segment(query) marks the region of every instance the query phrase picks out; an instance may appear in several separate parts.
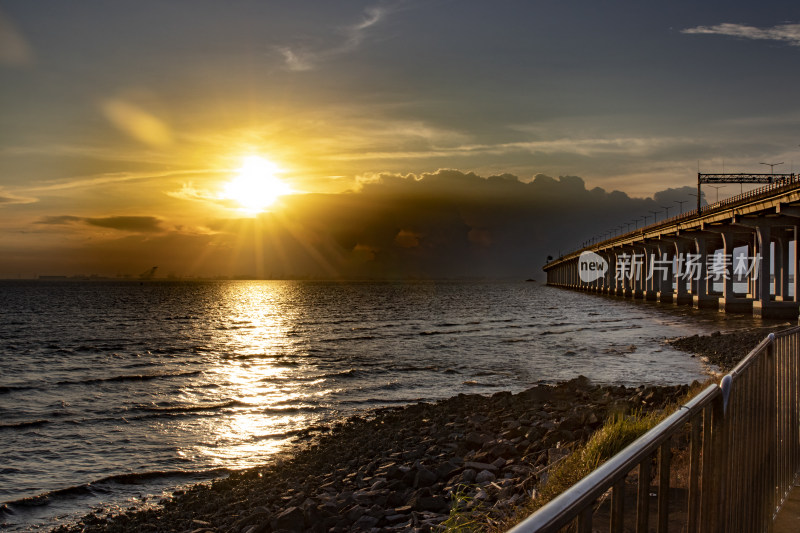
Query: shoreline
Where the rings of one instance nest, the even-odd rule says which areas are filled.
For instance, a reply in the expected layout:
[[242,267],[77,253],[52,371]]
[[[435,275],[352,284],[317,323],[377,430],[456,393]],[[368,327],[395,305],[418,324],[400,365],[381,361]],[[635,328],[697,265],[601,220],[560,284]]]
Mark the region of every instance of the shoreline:
[[85,531],[176,531],[261,533],[271,531],[368,531],[376,527],[388,531],[435,528],[448,517],[454,496],[470,502],[466,510],[504,517],[519,503],[529,499],[550,465],[584,442],[610,414],[663,408],[686,396],[689,385],[624,387],[593,385],[581,377],[556,385],[538,385],[520,393],[500,392],[489,396],[461,394],[445,400],[374,410],[367,416],[355,416],[329,427],[310,428],[292,455],[269,466],[251,468],[174,493],[161,507],[108,516],[86,515],[80,522],[56,527],[58,533]]
[[695,335],[666,340],[667,344],[679,350],[701,357],[705,361],[718,367],[721,373],[726,373],[733,369],[739,361],[753,350],[765,337],[771,333],[783,330],[795,325],[788,322],[781,324],[741,329],[724,333],[718,331],[708,335]]
[[[375,409],[327,426],[313,426],[301,432],[287,451],[269,464],[234,472],[227,476],[174,491],[171,497],[160,500],[159,506],[111,515],[88,514],[77,522],[54,527],[54,533],[189,530],[195,533],[221,532],[262,533],[272,531],[370,531],[433,530],[446,520],[457,498],[462,511],[484,518],[502,520],[514,514],[516,506],[530,500],[549,467],[586,440],[611,414],[662,409],[685,398],[690,385],[624,387],[592,384],[583,376],[554,385],[540,384],[519,393],[501,392],[491,395],[463,394],[434,402]],[[701,357],[726,372],[770,332],[788,327],[784,325],[665,340],[671,346]]]

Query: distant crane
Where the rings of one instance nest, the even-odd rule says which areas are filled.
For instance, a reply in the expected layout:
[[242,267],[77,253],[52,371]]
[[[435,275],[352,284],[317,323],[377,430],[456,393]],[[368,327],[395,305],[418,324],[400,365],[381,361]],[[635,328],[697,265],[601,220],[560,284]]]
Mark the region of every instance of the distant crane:
[[139,275],[139,279],[144,280],[148,280],[152,279],[155,275],[155,273],[158,268],[158,266],[154,266]]

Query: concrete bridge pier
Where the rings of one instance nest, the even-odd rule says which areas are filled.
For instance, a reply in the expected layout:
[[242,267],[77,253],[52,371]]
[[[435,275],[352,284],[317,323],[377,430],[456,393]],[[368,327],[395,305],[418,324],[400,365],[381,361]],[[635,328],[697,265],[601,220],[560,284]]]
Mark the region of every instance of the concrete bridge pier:
[[700,258],[695,258],[696,262],[693,267],[697,269],[692,271],[692,306],[699,309],[706,308],[718,308],[719,297],[712,294],[712,282],[708,275],[706,260],[709,251],[713,253],[716,249],[713,240],[704,235],[695,235],[696,251]]
[[[748,298],[746,294],[738,297],[734,291],[734,271],[735,265],[733,259],[733,252],[736,246],[736,234],[731,229],[727,228],[721,231],[721,235],[723,240],[723,252],[725,257],[731,258],[730,275],[725,278],[723,284],[723,293],[719,300],[719,311],[727,313],[752,313],[753,307],[753,298]],[[751,235],[747,234],[745,241],[749,244]]]
[[654,270],[654,276],[658,276],[658,289],[656,295],[657,301],[665,303],[672,303],[674,296],[674,289],[673,285],[674,277],[674,270],[673,265],[675,258],[675,253],[670,254],[670,250],[674,250],[674,244],[662,242],[657,245],[658,261]]
[[615,255],[613,251],[608,251],[608,252],[601,254],[608,263],[608,268],[604,275],[602,292],[607,295],[611,295],[615,293]]
[[[775,291],[777,296],[779,292],[788,293],[781,285],[784,277],[788,280],[788,261],[784,261],[783,257],[788,257],[788,239],[780,239],[782,234],[780,227],[786,225],[786,219],[756,219],[752,221],[742,221],[743,224],[754,228],[756,246],[754,255],[760,257],[759,263],[754,270],[758,272],[754,278],[755,292],[753,306],[753,315],[762,318],[798,318],[798,303],[791,301],[773,299],[771,292],[771,275],[773,262],[775,266]],[[772,258],[772,250],[773,237],[775,237],[775,262]]]
[[625,280],[623,276],[619,275],[616,267],[617,263],[621,258],[623,252],[620,248],[619,250],[615,249],[614,254],[614,293],[615,295],[624,297],[625,293]]
[[774,279],[774,285],[775,301],[780,302],[794,301],[793,295],[789,291],[789,264],[790,266],[789,242],[793,239],[794,231],[789,229],[783,228],[778,235],[774,236],[774,270],[775,274]]
[[[609,239],[558,258],[545,266],[548,284],[593,292],[679,304],[692,304],[700,308],[714,307],[723,312],[749,312],[758,317],[798,318],[800,311],[800,179],[771,185],[693,212],[677,216]],[[580,281],[579,255],[588,249],[600,254],[609,264],[608,270],[598,279],[587,282]],[[745,259],[732,255],[735,249],[744,245],[747,251]],[[748,283],[744,294],[735,292],[736,281]],[[686,264],[690,253],[694,264]],[[774,270],[774,290],[771,282]],[[797,279],[792,283],[792,271]]]
[[673,282],[674,275],[673,270],[674,254],[670,255],[670,250],[674,250],[674,245],[664,242],[660,242],[656,245],[656,249],[657,258],[654,262],[652,271],[654,279],[656,277],[654,288],[656,291],[656,300],[665,303],[672,303],[674,295]]
[[[688,289],[686,277],[685,279],[684,274],[685,265],[681,263],[677,263],[677,267],[674,273],[674,281],[675,289],[673,299],[673,304],[678,305],[692,305],[692,296]],[[681,238],[670,239],[674,246],[677,260],[685,259],[693,244],[693,241]]]
[[633,299],[644,299],[645,285],[646,261],[646,256],[645,249],[640,245],[636,245],[633,249],[632,253],[634,266],[633,271]]
[[658,263],[659,254],[657,245],[646,243],[642,248],[644,255],[642,276],[643,290],[643,298],[647,301],[657,301],[660,287],[659,278],[656,274],[655,268]]

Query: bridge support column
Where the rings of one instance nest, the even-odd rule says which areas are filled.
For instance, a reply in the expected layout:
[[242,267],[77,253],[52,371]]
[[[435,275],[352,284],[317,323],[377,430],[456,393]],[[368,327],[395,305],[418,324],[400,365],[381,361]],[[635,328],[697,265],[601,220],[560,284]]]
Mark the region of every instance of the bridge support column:
[[674,298],[674,290],[673,286],[674,276],[673,267],[674,253],[670,256],[670,250],[674,251],[675,247],[671,244],[659,244],[657,247],[658,255],[658,259],[655,265],[653,275],[658,277],[658,282],[657,301],[671,304]]
[[602,254],[603,258],[607,261],[608,267],[602,279],[602,287],[601,292],[606,295],[613,294],[613,289],[614,287],[613,282],[614,274],[613,270],[614,266],[614,255],[612,251],[608,251]]
[[615,250],[614,253],[614,264],[610,266],[610,271],[614,281],[614,290],[613,294],[624,297],[625,293],[625,281],[624,277],[618,268],[620,258],[623,252]]
[[623,291],[622,296],[626,298],[633,298],[635,293],[635,279],[636,269],[633,256],[634,252],[633,248],[623,247],[620,252],[618,258],[620,262],[617,275],[621,276],[621,282]]
[[692,296],[689,291],[687,285],[687,280],[685,276],[686,272],[686,261],[688,253],[691,248],[690,241],[680,240],[674,243],[676,254],[676,261],[677,267],[675,271],[675,294],[672,302],[677,305],[692,305]]
[[[761,260],[758,266],[758,277],[756,281],[757,291],[757,297],[753,305],[753,312],[754,316],[765,318],[798,318],[798,303],[789,301],[774,301],[771,297],[770,285],[771,281],[771,266],[773,262],[770,251],[772,239],[773,229],[769,224],[758,221],[756,225],[757,241],[759,245],[758,251]],[[776,274],[776,286],[779,278]],[[776,273],[780,270],[778,266]]]
[[782,232],[780,236],[775,239],[774,254],[774,271],[775,275],[774,282],[775,301],[792,301],[793,299],[789,292],[789,264],[790,260],[789,253],[789,247],[790,237],[786,232]]
[[753,309],[754,316],[765,318],[770,317],[771,304],[771,226],[757,223],[756,230],[756,241],[757,245],[756,252],[760,260],[756,266],[757,274],[755,278],[755,299]]
[[710,242],[704,235],[695,237],[697,255],[699,256],[695,265],[696,269],[692,273],[692,305],[696,308],[718,308],[718,297],[709,294],[709,283],[707,267],[707,260]]
[[736,240],[735,235],[731,230],[720,232],[723,240],[723,252],[725,257],[730,259],[730,265],[726,266],[726,276],[723,282],[723,290],[722,296],[719,300],[719,311],[729,313],[752,313],[753,307],[753,298],[737,297],[734,291],[734,273],[736,265],[733,256],[733,252]]
[[659,289],[659,279],[654,270],[654,266],[658,258],[658,248],[652,245],[646,244],[642,248],[644,254],[642,271],[643,297],[646,301],[657,301],[657,296]]

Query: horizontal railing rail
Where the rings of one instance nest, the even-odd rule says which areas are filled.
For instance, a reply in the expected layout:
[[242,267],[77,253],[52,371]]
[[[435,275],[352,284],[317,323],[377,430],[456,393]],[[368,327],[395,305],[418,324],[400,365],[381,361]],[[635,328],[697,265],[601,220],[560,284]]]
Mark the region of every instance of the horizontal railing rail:
[[[659,533],[674,529],[688,532],[767,531],[794,484],[800,464],[800,431],[798,427],[800,412],[800,360],[800,326],[767,337],[717,384],[710,385],[648,432],[511,530],[515,533],[557,532],[570,525],[579,533],[597,531],[596,514],[608,515],[607,530],[613,532],[632,531],[649,532],[653,521]],[[680,499],[670,481],[681,477]],[[598,501],[611,494],[602,514]],[[672,457],[676,451],[682,455],[677,468]],[[680,439],[688,441],[688,449],[677,445]],[[657,501],[650,501],[654,489]],[[656,472],[651,471],[656,459]]]

